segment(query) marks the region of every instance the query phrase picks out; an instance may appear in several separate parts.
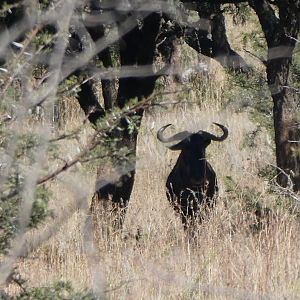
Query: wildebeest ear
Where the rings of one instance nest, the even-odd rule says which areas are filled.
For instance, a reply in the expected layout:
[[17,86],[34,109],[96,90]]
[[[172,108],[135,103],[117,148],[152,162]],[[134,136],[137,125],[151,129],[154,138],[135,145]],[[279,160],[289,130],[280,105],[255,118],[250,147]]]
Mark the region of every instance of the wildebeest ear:
[[182,150],[185,145],[186,145],[187,141],[189,138],[187,138],[174,145],[170,146],[167,147],[171,150]]

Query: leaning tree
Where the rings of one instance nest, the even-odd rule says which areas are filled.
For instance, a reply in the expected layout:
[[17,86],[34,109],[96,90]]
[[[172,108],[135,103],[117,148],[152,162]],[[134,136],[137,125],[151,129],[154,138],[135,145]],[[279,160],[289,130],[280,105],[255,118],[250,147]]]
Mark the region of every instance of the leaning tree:
[[278,171],[278,181],[283,187],[287,187],[291,178],[293,188],[296,192],[300,190],[300,136],[299,99],[298,92],[292,87],[291,76],[291,70],[293,53],[299,33],[300,19],[300,1],[295,0],[273,1],[262,1],[252,0],[248,3],[253,9],[258,17],[268,46],[268,55],[265,63],[269,89],[271,93],[274,107],[273,112],[275,134],[276,156]]

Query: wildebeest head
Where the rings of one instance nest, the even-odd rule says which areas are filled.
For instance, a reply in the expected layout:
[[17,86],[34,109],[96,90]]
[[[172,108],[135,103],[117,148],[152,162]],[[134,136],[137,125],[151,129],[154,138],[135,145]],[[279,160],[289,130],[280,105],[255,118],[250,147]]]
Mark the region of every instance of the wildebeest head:
[[164,143],[178,142],[173,145],[167,147],[171,150],[184,150],[191,153],[195,154],[197,158],[201,158],[205,152],[205,148],[213,141],[217,141],[219,142],[223,141],[227,138],[228,134],[228,129],[222,125],[217,123],[213,123],[222,129],[223,133],[221,136],[217,136],[208,132],[201,130],[195,133],[192,133],[187,131],[183,131],[172,136],[168,138],[164,137],[163,133],[166,128],[173,124],[169,124],[164,126],[158,130],[157,135],[158,140]]

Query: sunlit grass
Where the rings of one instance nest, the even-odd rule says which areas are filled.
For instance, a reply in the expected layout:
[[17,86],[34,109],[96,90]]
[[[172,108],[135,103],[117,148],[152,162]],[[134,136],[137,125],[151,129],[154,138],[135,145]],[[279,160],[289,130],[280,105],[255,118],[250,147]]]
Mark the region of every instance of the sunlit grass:
[[[204,106],[183,104],[166,110],[159,108],[145,115],[138,143],[138,157],[136,181],[126,216],[123,232],[109,235],[97,235],[95,252],[85,251],[86,246],[83,234],[88,209],[76,212],[62,225],[57,234],[30,257],[21,261],[19,267],[33,285],[45,285],[58,280],[69,280],[79,288],[102,289],[103,294],[113,299],[258,299],[265,297],[273,299],[297,298],[300,286],[298,275],[300,268],[300,239],[297,219],[283,208],[275,206],[274,195],[269,194],[266,181],[257,175],[260,168],[274,161],[269,138],[266,132],[262,132],[255,142],[255,148],[248,147],[245,140],[256,127],[249,119],[246,113],[236,113],[226,109],[217,110],[212,104]],[[165,195],[165,181],[179,154],[169,151],[156,140],[156,132],[159,127],[172,122],[177,130],[187,129],[193,131],[203,129],[217,133],[217,128],[211,125],[213,121],[225,124],[229,129],[229,138],[221,143],[213,143],[207,150],[207,156],[218,174],[220,190],[217,206],[198,227],[195,239],[190,239],[183,230],[181,223],[170,206]],[[54,211],[54,218],[48,223],[55,222],[55,214],[72,207],[76,195],[76,189],[85,191],[87,208],[92,197],[95,181],[95,173],[93,168],[86,169],[80,165],[76,167],[77,179],[72,181],[73,171],[69,171],[66,176],[51,184],[54,197],[51,205]],[[252,231],[251,227],[256,221],[254,214],[246,208],[246,190],[248,199],[253,191],[253,198],[274,208],[274,212],[268,220],[263,220],[262,230]],[[73,142],[64,144],[64,150],[73,154],[76,149]],[[226,185],[226,177],[230,177],[237,188],[229,191]],[[99,227],[105,226],[103,219],[98,218]],[[188,94],[182,94],[183,100]]]

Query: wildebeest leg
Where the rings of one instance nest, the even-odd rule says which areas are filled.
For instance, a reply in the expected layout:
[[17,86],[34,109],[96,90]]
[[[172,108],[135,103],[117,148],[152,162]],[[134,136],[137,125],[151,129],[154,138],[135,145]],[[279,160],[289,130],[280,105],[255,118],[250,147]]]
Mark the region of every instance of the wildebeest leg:
[[188,226],[188,222],[187,215],[182,209],[181,204],[181,200],[176,197],[173,190],[172,184],[170,182],[170,185],[167,185],[167,190],[166,195],[169,202],[173,208],[177,216],[179,214],[183,225],[185,230],[186,230]]
[[190,224],[189,225],[189,221],[187,215],[185,214],[181,211],[180,214],[182,223],[185,231],[188,229]]
[[[209,208],[213,208],[215,206],[217,194],[218,194],[218,186],[216,176],[215,176],[213,181],[211,182],[208,185],[206,194],[207,196],[207,200],[206,200],[208,209]],[[215,183],[213,184],[212,182],[213,182]]]

